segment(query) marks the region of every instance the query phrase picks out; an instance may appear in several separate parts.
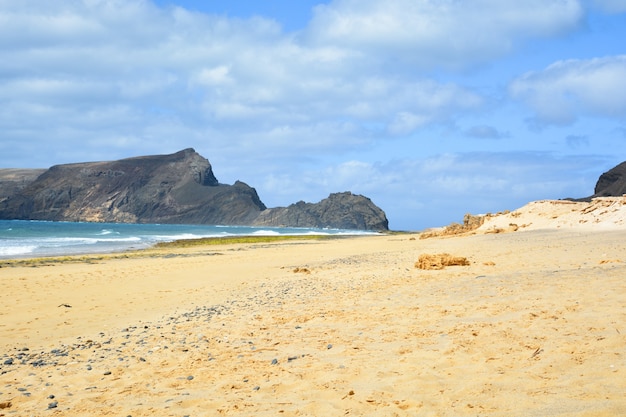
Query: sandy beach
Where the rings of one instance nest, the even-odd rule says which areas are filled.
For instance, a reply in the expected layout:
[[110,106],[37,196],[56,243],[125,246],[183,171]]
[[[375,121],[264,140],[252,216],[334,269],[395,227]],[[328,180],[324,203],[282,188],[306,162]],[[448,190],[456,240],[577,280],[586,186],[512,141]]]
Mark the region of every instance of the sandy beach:
[[[0,267],[3,303],[0,313],[0,416],[200,416],[227,415],[344,416],[626,416],[626,229],[620,228],[545,227],[527,227],[512,233],[481,233],[423,239],[411,234],[388,235],[325,240],[227,245],[153,251],[137,257]],[[414,267],[420,255],[440,253],[466,258],[469,264],[428,271]]]

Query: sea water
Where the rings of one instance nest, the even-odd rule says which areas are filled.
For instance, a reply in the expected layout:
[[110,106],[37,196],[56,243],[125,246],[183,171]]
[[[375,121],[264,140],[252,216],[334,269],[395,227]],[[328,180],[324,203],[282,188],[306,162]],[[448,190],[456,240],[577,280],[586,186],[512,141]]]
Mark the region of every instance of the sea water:
[[334,229],[254,227],[240,226],[184,225],[160,224],[91,223],[83,222],[61,222],[10,220],[0,220],[0,259],[72,255],[91,253],[104,253],[147,248],[159,242],[209,237],[264,235],[307,235],[311,234],[328,235],[343,235],[376,234],[374,232]]

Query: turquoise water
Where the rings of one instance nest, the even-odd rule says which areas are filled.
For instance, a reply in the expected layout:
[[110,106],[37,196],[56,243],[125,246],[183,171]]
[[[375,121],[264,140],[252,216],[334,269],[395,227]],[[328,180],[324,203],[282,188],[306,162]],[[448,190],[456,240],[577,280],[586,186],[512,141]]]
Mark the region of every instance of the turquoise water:
[[251,227],[241,226],[178,225],[158,224],[84,223],[8,220],[0,220],[0,259],[31,257],[74,255],[88,253],[104,253],[147,248],[159,242],[206,237],[213,237],[255,235],[277,235],[340,234],[345,235],[376,234],[372,232],[332,229]]

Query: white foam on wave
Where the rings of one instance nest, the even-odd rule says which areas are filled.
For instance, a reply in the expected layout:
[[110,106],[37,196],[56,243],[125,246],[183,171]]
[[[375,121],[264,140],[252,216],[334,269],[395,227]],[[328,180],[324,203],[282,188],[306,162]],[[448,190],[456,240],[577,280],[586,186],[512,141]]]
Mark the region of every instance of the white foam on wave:
[[0,257],[16,256],[23,255],[31,254],[36,250],[37,246],[33,245],[25,245],[21,246],[0,247]]
[[132,236],[130,237],[110,238],[104,238],[94,239],[98,242],[135,242],[140,241],[143,239],[140,237],[136,236]]
[[269,230],[259,230],[254,232],[250,235],[257,236],[278,236],[282,234],[280,233],[275,231]]
[[104,236],[114,234],[119,235],[120,233],[118,232],[106,229],[104,229],[97,235],[102,236]]
[[142,240],[140,237],[134,236],[129,237],[109,238],[104,237],[100,238],[86,237],[58,237],[41,239],[39,242],[41,247],[62,247],[66,246],[89,245],[95,245],[100,243],[133,242],[138,242]]
[[351,231],[340,231],[333,234],[340,235],[347,235],[351,236],[366,235],[377,235],[381,234],[379,232],[371,231],[349,230]]
[[219,232],[221,233],[203,234],[183,233],[179,234],[169,235],[154,235],[149,238],[158,241],[168,241],[185,240],[205,238],[213,237],[217,237],[230,236],[231,234],[223,232]]

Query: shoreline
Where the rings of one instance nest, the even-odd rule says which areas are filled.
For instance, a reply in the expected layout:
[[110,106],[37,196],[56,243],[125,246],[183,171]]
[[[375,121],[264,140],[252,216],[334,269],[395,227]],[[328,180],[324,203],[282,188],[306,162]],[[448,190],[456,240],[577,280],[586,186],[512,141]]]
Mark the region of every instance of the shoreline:
[[[99,259],[92,263],[61,263],[0,269],[7,307],[1,312],[0,365],[0,404],[12,403],[1,414],[93,415],[105,410],[112,415],[273,415],[282,410],[282,415],[477,415],[613,415],[625,412],[626,360],[622,352],[626,337],[626,290],[624,286],[626,235],[625,231],[541,230],[498,234],[481,234],[423,239],[416,234],[347,237],[339,239],[201,246],[160,250],[158,257]],[[469,265],[422,271],[413,266],[421,253],[444,253],[467,257]]]
[[[335,239],[370,236],[376,236],[373,234],[367,235],[262,235],[256,236],[252,235],[182,239],[157,243],[145,248],[137,248],[123,249],[106,252],[87,252],[60,256],[56,255],[44,256],[24,256],[9,258],[0,258],[0,267],[27,266],[36,266],[50,264],[77,263],[85,263],[117,259],[142,258],[149,258],[163,256],[171,256],[171,251],[220,245],[244,244],[283,243],[287,241],[301,241]],[[178,256],[186,256],[182,254]]]
[[311,228],[267,227],[207,225],[110,223],[25,221],[21,220],[0,220],[0,260],[37,258],[42,257],[62,257],[68,255],[84,255],[129,252],[150,248],[161,243],[181,240],[216,239],[248,236],[252,238],[268,236],[314,236],[373,235],[378,233],[371,231]]

